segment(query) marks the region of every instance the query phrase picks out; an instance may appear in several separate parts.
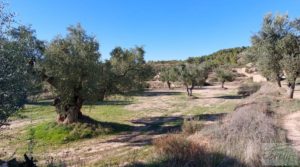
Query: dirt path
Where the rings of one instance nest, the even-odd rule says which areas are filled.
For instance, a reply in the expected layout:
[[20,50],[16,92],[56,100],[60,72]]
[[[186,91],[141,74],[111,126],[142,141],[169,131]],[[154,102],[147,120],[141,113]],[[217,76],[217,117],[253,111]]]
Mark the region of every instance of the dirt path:
[[283,125],[285,130],[287,130],[287,137],[290,141],[292,145],[295,149],[296,150],[300,153],[300,111],[287,115],[284,119],[284,125]]

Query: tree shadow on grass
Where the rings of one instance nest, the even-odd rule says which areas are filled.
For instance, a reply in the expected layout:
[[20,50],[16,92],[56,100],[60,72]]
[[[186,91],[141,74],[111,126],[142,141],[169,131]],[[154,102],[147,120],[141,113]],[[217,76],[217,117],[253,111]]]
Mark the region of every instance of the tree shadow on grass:
[[181,92],[173,91],[167,92],[169,91],[147,91],[140,93],[134,95],[138,96],[144,96],[148,97],[159,96],[169,96],[180,95],[183,93]]
[[202,114],[191,117],[196,120],[203,121],[216,121],[221,120],[225,115],[226,117],[227,113],[219,113],[215,114]]
[[27,104],[32,105],[48,106],[53,106],[53,99],[51,100],[37,101],[28,102]]
[[145,125],[138,129],[144,132],[151,132],[151,134],[156,134],[165,133],[169,131],[178,131],[183,123],[183,117],[179,116],[162,116],[160,117],[149,117],[132,120],[131,122],[135,124],[140,124]]
[[157,135],[164,134],[171,132],[177,132],[181,130],[181,126],[183,122],[183,118],[181,117],[146,117],[148,118],[143,118],[130,121],[134,124],[138,125],[140,126],[135,126],[135,127],[130,134],[126,134],[119,136],[118,137],[108,141],[109,142],[122,142],[132,146],[140,146],[151,145],[152,143],[153,136]]
[[247,165],[237,159],[220,153],[214,152],[204,152],[195,160],[185,159],[183,160],[179,158],[173,157],[166,158],[160,157],[149,162],[132,162],[124,167],[180,167],[184,166],[193,167],[204,167],[208,166],[215,167],[234,167],[232,166],[241,167],[247,167]]
[[[184,122],[184,119],[189,119],[182,116],[162,116],[158,117],[147,117],[134,120],[130,122],[136,125],[131,132],[117,137],[113,139],[108,141],[109,142],[118,142],[127,143],[128,145],[135,146],[141,146],[150,145],[152,144],[152,140],[154,136],[158,136],[164,134],[173,133],[177,133],[181,131],[182,130],[182,126]],[[227,114],[225,113],[219,113],[217,114],[204,114],[193,116],[190,119],[201,121],[217,121],[219,120]]]
[[[104,101],[90,102],[85,102],[84,105],[128,105],[133,103],[133,101],[129,100],[106,100],[108,101]],[[54,105],[53,100],[53,99],[51,100],[43,101],[29,102],[26,104],[33,105],[48,106],[52,106]]]
[[243,97],[244,96],[234,95],[225,95],[223,96],[218,96],[213,98],[229,99],[242,99]]
[[93,102],[88,103],[88,102],[84,104],[87,105],[122,105],[120,106],[125,105],[133,104],[133,101],[129,100],[110,100],[108,101],[101,101],[95,102],[91,103]]
[[89,126],[91,126],[95,128],[103,128],[108,130],[107,133],[108,134],[114,134],[127,131],[130,131],[134,129],[134,127],[126,124],[124,124],[113,122],[104,122],[96,120],[88,116],[84,115],[82,115],[80,121],[79,119],[79,123],[85,124]]

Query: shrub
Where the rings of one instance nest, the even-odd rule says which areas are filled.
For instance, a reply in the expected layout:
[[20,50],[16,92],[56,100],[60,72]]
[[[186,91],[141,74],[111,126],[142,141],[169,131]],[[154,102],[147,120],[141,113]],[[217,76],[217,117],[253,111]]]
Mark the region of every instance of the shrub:
[[182,126],[182,132],[185,134],[192,134],[200,130],[201,130],[202,126],[203,127],[201,122],[200,121],[193,118],[191,119],[185,119]]
[[241,85],[238,89],[238,95],[240,95],[245,96],[243,97],[249,96],[253,94],[259,90],[261,86],[259,83],[255,83],[251,82],[253,83],[245,83]]
[[285,138],[279,136],[280,130],[276,127],[275,122],[273,118],[266,113],[270,112],[267,104],[251,103],[237,107],[234,112],[226,116],[221,125],[217,129],[214,134],[215,142],[220,150],[222,152],[228,156],[234,157],[244,163],[248,166],[262,166],[262,161],[264,154],[263,148],[265,143],[272,143],[279,142],[280,139]]
[[168,135],[164,137],[159,138],[154,141],[155,150],[157,151],[158,155],[162,160],[163,162],[163,166],[196,166],[210,166],[209,164],[210,158],[205,151],[204,147],[192,142],[188,140],[182,135],[175,134],[177,135]]

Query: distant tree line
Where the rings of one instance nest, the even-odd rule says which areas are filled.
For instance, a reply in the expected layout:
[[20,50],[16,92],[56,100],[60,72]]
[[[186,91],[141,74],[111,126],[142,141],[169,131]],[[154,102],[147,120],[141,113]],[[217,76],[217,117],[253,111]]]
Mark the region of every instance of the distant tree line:
[[218,65],[228,65],[228,64],[232,65],[236,65],[238,64],[239,54],[246,50],[249,47],[237,47],[235,48],[223,49],[209,55],[197,57],[189,57],[186,61],[189,63],[200,63],[204,62],[209,61],[213,64]]

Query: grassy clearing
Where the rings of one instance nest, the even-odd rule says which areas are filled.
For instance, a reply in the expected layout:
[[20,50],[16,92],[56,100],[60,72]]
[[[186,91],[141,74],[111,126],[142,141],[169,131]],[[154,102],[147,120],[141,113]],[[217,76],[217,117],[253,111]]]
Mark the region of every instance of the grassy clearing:
[[[56,114],[55,109],[51,104],[51,101],[43,101],[33,104],[28,105],[11,118],[12,120],[21,123],[11,131],[15,136],[17,133],[18,139],[6,140],[0,143],[0,149],[4,148],[11,152],[16,151],[16,156],[20,156],[29,151],[29,146],[33,148],[33,152],[39,161],[47,159],[46,153],[56,153],[66,149],[75,147],[80,150],[80,147],[90,143],[97,143],[99,140],[104,142],[110,139],[114,139],[121,132],[131,132],[133,127],[147,125],[142,123],[136,123],[131,120],[150,120],[150,122],[141,134],[146,135],[150,131],[169,133],[182,130],[179,128],[185,123],[186,127],[198,128],[198,124],[194,124],[194,122],[185,122],[183,118],[187,115],[194,116],[198,116],[208,114],[215,114],[233,111],[236,104],[235,100],[214,99],[217,103],[212,103],[208,105],[202,105],[202,99],[209,100],[204,93],[195,93],[196,99],[191,99],[187,97],[185,93],[175,92],[177,93],[161,92],[152,92],[144,94],[138,94],[131,98],[118,96],[107,99],[109,101],[101,102],[95,105],[84,105],[82,109],[83,114],[92,119],[94,123],[92,126],[85,123],[78,123],[65,126],[55,123]],[[101,154],[101,158],[94,166],[104,166],[128,164],[129,166],[140,160],[153,161],[150,159],[153,154],[153,145],[145,145],[137,149],[132,146],[128,146],[106,151],[105,155]],[[163,117],[161,121],[154,121]],[[229,95],[234,94],[227,91]],[[175,117],[177,119],[169,119]],[[32,141],[31,146],[29,141]],[[193,131],[186,133],[193,133]]]

